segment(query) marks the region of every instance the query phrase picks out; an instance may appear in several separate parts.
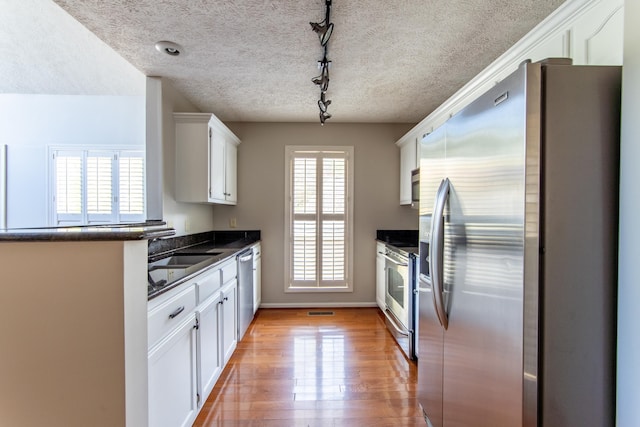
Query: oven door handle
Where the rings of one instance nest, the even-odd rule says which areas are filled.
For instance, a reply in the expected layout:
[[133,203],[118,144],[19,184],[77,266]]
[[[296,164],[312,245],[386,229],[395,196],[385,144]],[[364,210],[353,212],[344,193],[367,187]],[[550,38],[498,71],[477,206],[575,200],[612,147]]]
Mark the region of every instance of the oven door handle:
[[389,261],[398,266],[405,267],[409,266],[408,265],[408,262],[406,263],[399,262],[385,254],[382,254],[385,259]]
[[389,309],[387,307],[383,313],[389,322],[397,332],[397,333],[402,335],[405,336],[409,336],[409,333],[401,329],[397,324],[394,318],[388,313]]

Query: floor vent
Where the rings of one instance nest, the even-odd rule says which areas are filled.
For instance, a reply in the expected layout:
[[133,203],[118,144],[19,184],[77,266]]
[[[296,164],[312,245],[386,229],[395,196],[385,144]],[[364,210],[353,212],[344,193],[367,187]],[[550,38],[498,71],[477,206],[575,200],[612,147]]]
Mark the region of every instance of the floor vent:
[[331,311],[309,311],[308,314],[308,316],[333,316],[335,312]]

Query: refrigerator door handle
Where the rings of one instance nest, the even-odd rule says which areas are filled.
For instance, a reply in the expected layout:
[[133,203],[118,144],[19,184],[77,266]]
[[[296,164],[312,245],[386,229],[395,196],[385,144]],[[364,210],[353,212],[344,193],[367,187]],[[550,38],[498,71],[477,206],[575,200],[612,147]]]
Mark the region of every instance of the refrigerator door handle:
[[432,220],[432,231],[431,229],[432,243],[430,246],[430,267],[432,279],[433,292],[434,302],[437,314],[441,324],[445,330],[448,328],[448,314],[447,316],[444,300],[444,280],[443,275],[444,261],[443,257],[444,251],[444,209],[449,196],[450,182],[446,177],[441,183],[437,193]]
[[442,180],[436,192],[433,206],[431,227],[430,228],[430,241],[427,259],[431,278],[427,280],[431,288],[431,298],[436,316],[441,326],[443,326],[443,322],[437,306],[437,302],[435,297],[436,289],[434,274],[434,253],[433,249],[436,241],[435,229],[434,223],[435,224],[436,213],[439,209],[438,205],[441,198],[441,194],[443,189],[444,180]]

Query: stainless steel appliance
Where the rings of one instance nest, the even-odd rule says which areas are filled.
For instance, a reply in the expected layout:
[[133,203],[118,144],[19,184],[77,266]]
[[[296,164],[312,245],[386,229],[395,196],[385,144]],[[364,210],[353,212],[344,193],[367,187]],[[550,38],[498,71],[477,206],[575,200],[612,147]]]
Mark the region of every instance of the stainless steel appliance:
[[412,200],[411,206],[418,209],[420,197],[420,169],[415,169],[411,171],[411,202]]
[[383,254],[385,261],[385,315],[387,327],[403,351],[410,360],[415,358],[414,314],[415,300],[414,290],[415,286],[415,254],[387,245]]
[[238,342],[242,339],[254,316],[253,303],[254,305],[253,290],[253,253],[251,249],[248,249],[237,255],[238,289]]
[[614,426],[616,256],[620,94],[620,67],[575,67],[563,59],[541,63],[523,63],[520,68],[421,141],[418,399],[432,427]]

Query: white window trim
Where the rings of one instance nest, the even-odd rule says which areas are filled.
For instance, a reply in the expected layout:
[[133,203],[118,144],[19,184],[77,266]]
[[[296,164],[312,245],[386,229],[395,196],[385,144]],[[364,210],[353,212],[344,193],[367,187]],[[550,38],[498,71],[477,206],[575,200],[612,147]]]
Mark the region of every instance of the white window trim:
[[[353,292],[353,267],[354,263],[353,252],[354,241],[353,234],[353,216],[354,204],[353,199],[354,177],[354,146],[285,146],[285,195],[284,199],[285,211],[284,227],[285,233],[284,245],[285,263],[285,274],[284,293],[324,293]],[[346,216],[346,230],[345,234],[346,248],[346,287],[291,287],[291,265],[292,261],[290,253],[292,234],[291,224],[292,178],[291,157],[294,152],[305,152],[347,152],[347,163]]]
[[[106,146],[102,145],[49,145],[47,148],[47,174],[48,186],[47,203],[48,221],[50,225],[56,226],[57,216],[55,198],[56,194],[55,165],[54,154],[59,151],[94,152],[108,152],[119,155],[123,152],[128,153],[140,153],[143,160],[143,166],[146,173],[147,166],[145,148],[141,147],[121,145]],[[124,223],[129,222],[135,223],[145,221],[147,216],[147,202],[146,197],[147,191],[146,184],[146,179],[143,181],[145,196],[143,213],[138,218],[127,214],[123,215],[119,213],[119,203],[117,200],[115,206],[116,211],[113,215],[115,220],[107,222],[91,222],[95,224]],[[91,225],[87,218],[86,205],[82,214],[82,220],[78,225]],[[119,201],[119,185],[114,185],[114,194]],[[119,172],[117,162],[113,170],[114,177]]]

